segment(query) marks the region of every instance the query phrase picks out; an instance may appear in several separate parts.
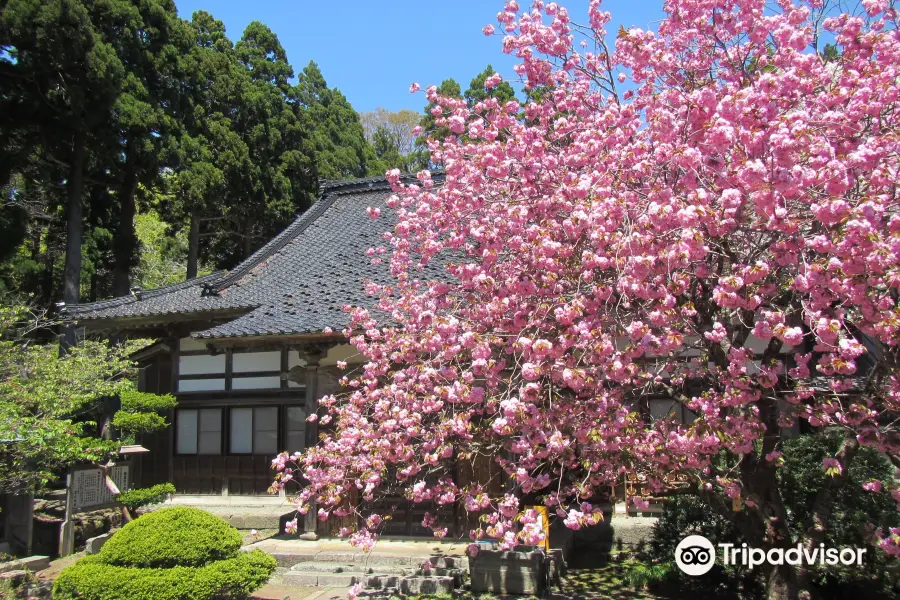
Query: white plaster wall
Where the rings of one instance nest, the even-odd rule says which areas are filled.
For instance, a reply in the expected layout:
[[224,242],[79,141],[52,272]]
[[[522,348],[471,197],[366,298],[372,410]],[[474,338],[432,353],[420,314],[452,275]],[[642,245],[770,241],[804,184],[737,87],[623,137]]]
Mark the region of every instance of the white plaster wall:
[[184,356],[179,357],[179,375],[185,375],[216,373],[225,373],[226,358],[224,354],[214,355],[206,355]]
[[263,389],[279,389],[281,384],[281,379],[277,376],[271,376],[267,377],[232,377],[232,390]]
[[184,392],[209,391],[223,391],[225,388],[225,378],[221,379],[209,379],[187,380],[180,380],[178,383],[178,392]]
[[358,351],[356,347],[349,344],[342,344],[330,348],[327,354],[320,362],[320,366],[334,366],[339,361],[344,361],[350,364],[359,364],[367,362],[366,358]]
[[265,352],[252,352],[242,353],[234,352],[232,362],[232,369],[233,373],[261,371],[280,371],[281,367],[281,351],[267,351]]
[[181,338],[179,342],[179,347],[181,351],[186,351],[207,350],[206,345],[204,342],[188,337],[184,338]]

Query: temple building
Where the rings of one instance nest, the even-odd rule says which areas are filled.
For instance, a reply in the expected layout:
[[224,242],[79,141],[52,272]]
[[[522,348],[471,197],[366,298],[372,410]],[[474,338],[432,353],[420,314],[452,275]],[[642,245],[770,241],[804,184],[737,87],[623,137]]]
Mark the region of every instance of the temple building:
[[[367,207],[383,207],[392,190],[381,177],[329,183],[322,187],[319,199],[284,231],[235,268],[152,290],[135,290],[129,296],[66,308],[70,319],[87,333],[157,339],[134,356],[140,367],[139,388],[143,391],[174,394],[179,404],[169,419],[171,427],[139,441],[151,451],[139,458],[132,478],[139,487],[172,481],[181,497],[241,496],[260,503],[273,481],[272,458],[282,450],[297,451],[317,442],[317,425],[306,420],[317,409],[318,399],[337,390],[342,372],[336,368],[336,362],[360,363],[365,361],[340,332],[349,321],[344,305],[367,305],[373,301],[364,292],[365,281],[387,282],[388,264],[372,265],[365,250],[383,244],[382,234],[392,226],[387,215],[375,221],[367,215]],[[427,507],[420,506],[404,511],[402,498],[391,533],[431,535],[419,524]]]

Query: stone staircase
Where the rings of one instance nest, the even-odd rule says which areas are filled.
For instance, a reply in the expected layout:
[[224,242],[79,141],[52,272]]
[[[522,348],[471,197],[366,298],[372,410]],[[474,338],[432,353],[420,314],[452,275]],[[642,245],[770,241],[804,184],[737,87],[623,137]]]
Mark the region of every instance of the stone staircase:
[[[468,574],[468,559],[463,556],[434,556],[387,554],[371,554],[347,552],[319,552],[314,554],[272,553],[278,563],[282,586],[320,587],[348,587],[358,583],[368,590],[395,590],[404,594],[449,593],[461,586]],[[426,562],[430,562],[430,568],[424,569]]]

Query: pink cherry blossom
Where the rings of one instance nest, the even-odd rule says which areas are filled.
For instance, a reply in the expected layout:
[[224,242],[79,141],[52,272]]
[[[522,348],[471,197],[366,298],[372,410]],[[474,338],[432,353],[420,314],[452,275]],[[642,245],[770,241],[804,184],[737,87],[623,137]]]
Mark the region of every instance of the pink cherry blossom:
[[863,489],[867,491],[872,492],[878,493],[882,491],[883,487],[881,482],[876,480],[872,480],[866,482],[862,484]]
[[[573,24],[564,6],[537,1],[525,12],[512,0],[497,7],[503,45],[526,89],[546,90],[528,102],[487,100],[473,104],[426,89],[436,124],[453,135],[425,141],[436,170],[405,180],[396,168],[384,174],[393,191],[385,200],[383,247],[370,249],[371,258],[385,257],[385,281],[365,283],[373,304],[348,308],[347,339],[368,362],[321,401],[321,441],[297,458],[286,453],[272,463],[280,477],[294,472],[299,510],[323,509],[331,520],[354,497],[366,526],[350,536],[370,545],[384,524],[365,512],[403,487],[411,503],[458,507],[471,514],[468,536],[510,548],[540,535],[519,499],[528,495],[573,530],[599,522],[599,510],[582,506],[583,499],[606,495],[628,476],[655,495],[700,491],[768,535],[792,537],[784,523],[765,520],[774,500],[760,482],[773,481],[785,462],[780,452],[788,427],[826,427],[844,436],[843,453],[822,462],[831,487],[848,485],[845,468],[856,448],[869,447],[893,457],[900,455],[900,429],[890,416],[900,411],[900,378],[894,357],[900,344],[900,218],[896,193],[900,100],[900,47],[895,12],[885,1],[865,1],[866,19],[831,11],[824,20],[804,3],[780,0],[776,11],[761,0],[667,0],[664,17],[651,31],[633,27],[609,36],[610,15],[590,0],[585,24]],[[475,458],[503,485],[502,492],[455,470]],[[900,530],[879,533],[880,547],[900,555]],[[822,54],[820,28],[837,47],[833,57]],[[427,528],[448,536],[446,523],[430,519]]]

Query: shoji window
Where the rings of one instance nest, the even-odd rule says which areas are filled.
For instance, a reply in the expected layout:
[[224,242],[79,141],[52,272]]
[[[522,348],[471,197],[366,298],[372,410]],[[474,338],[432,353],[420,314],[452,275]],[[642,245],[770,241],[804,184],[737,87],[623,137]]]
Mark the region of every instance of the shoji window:
[[176,413],[176,454],[185,454],[216,455],[221,454],[222,428],[222,409],[179,409]]
[[278,407],[258,407],[256,408],[233,408],[230,412],[230,454],[261,454],[273,456],[279,452],[278,443]]

